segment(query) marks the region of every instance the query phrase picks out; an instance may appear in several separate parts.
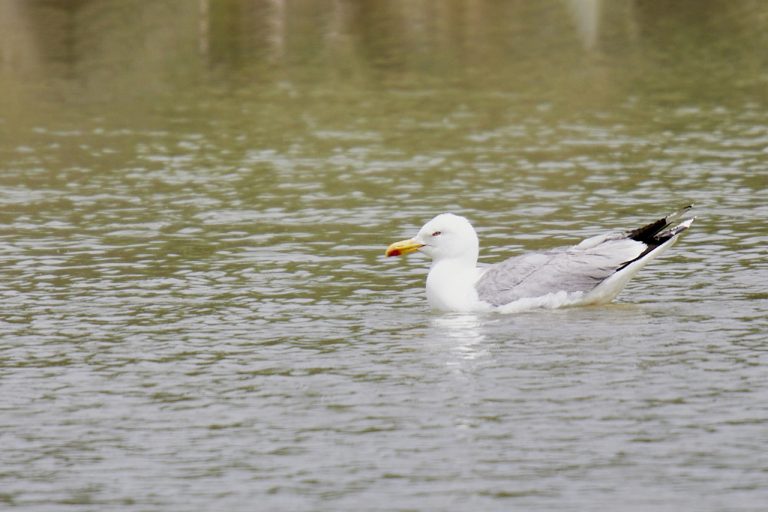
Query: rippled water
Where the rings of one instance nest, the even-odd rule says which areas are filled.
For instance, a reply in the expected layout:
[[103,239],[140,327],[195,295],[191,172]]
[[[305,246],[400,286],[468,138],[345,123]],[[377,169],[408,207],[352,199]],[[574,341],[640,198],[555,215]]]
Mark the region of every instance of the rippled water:
[[[761,68],[748,68],[738,82],[710,80],[697,52],[688,55],[686,84],[698,76],[707,87],[680,88],[681,82],[648,64],[643,84],[607,52],[582,74],[571,67],[545,79],[545,87],[453,82],[448,70],[381,66],[366,80],[338,81],[325,69],[304,77],[306,49],[287,46],[284,66],[251,85],[251,70],[210,68],[208,79],[190,84],[155,70],[133,96],[118,84],[92,89],[87,48],[67,76],[59,76],[60,56],[40,65],[50,82],[41,90],[18,92],[26,75],[7,73],[1,85],[18,100],[5,108],[0,125],[0,381],[4,399],[0,409],[0,504],[18,510],[532,510],[762,510],[768,500],[768,292],[768,228],[768,116],[759,87]],[[448,315],[429,311],[423,289],[427,261],[418,256],[396,261],[383,258],[383,249],[443,210],[467,215],[481,232],[481,261],[495,262],[514,252],[560,246],[608,230],[634,227],[691,201],[696,202],[694,227],[665,257],[643,270],[613,305],[516,314]],[[502,73],[514,77],[557,61],[533,41],[535,53]],[[370,48],[353,38],[352,50],[368,50],[371,61],[405,50],[387,39]],[[481,45],[477,73],[491,73],[499,64],[496,49]],[[566,15],[551,6],[519,13],[533,21]],[[311,5],[287,11],[286,20],[315,19]],[[128,93],[128,98],[104,100],[104,93]],[[561,48],[557,34],[547,34],[550,47]],[[209,55],[217,49],[215,23]],[[508,29],[522,39],[527,28]]]

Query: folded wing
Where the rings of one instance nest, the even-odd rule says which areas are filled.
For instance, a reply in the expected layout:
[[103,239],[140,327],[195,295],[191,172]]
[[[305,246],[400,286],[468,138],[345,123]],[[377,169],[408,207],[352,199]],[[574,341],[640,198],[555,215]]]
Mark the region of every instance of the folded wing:
[[520,299],[538,297],[557,292],[579,292],[588,293],[605,280],[627,268],[628,278],[645,264],[630,265],[636,262],[649,261],[662,251],[656,251],[672,244],[678,235],[690,226],[693,219],[689,219],[676,226],[670,228],[671,222],[679,218],[688,210],[690,206],[640,228],[627,232],[596,236],[585,240],[576,246],[539,253],[523,254],[487,268],[476,284],[476,289],[481,300],[495,306],[503,305]]

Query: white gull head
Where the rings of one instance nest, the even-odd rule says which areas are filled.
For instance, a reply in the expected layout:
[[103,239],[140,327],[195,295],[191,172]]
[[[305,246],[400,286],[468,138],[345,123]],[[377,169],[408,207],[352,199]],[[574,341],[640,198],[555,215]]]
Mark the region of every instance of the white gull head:
[[436,309],[454,311],[471,311],[486,308],[479,300],[474,286],[480,275],[477,265],[479,250],[479,239],[474,229],[466,218],[448,212],[437,216],[425,224],[414,238],[391,244],[386,252],[386,256],[398,256],[417,251],[421,251],[432,258],[432,264],[427,279],[426,288],[429,304]]
[[433,265],[444,259],[458,259],[464,261],[473,266],[477,263],[479,251],[479,239],[474,229],[466,218],[450,213],[445,213],[437,216],[423,226],[415,238],[423,244],[421,251],[433,259]]

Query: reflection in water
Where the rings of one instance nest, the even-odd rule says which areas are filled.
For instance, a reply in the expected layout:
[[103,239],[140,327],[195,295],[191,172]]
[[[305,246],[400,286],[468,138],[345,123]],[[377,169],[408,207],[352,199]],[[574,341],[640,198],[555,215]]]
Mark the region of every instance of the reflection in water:
[[572,15],[580,38],[585,49],[590,50],[595,48],[598,38],[599,26],[600,20],[601,0],[566,0],[570,9]]
[[487,337],[482,333],[482,329],[488,325],[489,321],[487,316],[483,317],[475,314],[444,314],[431,319],[432,327],[436,329],[435,339],[445,341],[441,343],[441,350],[448,350],[456,356],[457,360],[449,361],[447,366],[456,366],[460,368],[462,360],[474,360],[489,354],[489,349],[485,342]]

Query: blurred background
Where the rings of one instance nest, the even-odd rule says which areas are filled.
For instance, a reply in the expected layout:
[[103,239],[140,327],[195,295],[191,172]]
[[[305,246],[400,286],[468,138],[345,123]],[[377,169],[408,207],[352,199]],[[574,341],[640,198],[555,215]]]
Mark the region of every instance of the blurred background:
[[138,97],[159,98],[196,87],[219,86],[231,91],[278,88],[290,85],[329,92],[340,86],[352,89],[448,87],[458,90],[512,92],[534,99],[560,99],[581,104],[606,105],[633,95],[660,93],[666,88],[666,100],[679,100],[691,94],[720,102],[744,94],[764,99],[768,15],[763,2],[714,0],[667,2],[644,0],[551,0],[533,3],[521,1],[410,1],[162,0],[155,2],[104,0],[3,0],[0,12],[4,96],[19,100],[28,95],[63,101],[133,101]]
[[[325,196],[355,208],[361,199],[373,210],[396,195],[412,194],[441,199],[413,212],[422,216],[447,209],[494,211],[526,206],[527,198],[514,191],[513,180],[524,187],[535,182],[535,201],[567,189],[583,198],[550,211],[554,216],[572,216],[581,204],[616,211],[608,193],[631,194],[634,202],[658,195],[659,189],[637,186],[643,177],[660,177],[672,203],[712,197],[689,190],[691,185],[739,164],[739,180],[764,179],[765,105],[768,88],[768,7],[757,1],[550,0],[545,2],[507,1],[404,1],[160,0],[156,2],[65,0],[0,1],[0,147],[9,185],[20,186],[34,178],[88,185],[123,167],[209,167],[202,175],[222,173],[253,194],[247,200],[275,207]],[[708,146],[687,159],[670,146],[723,141],[759,151],[759,162],[730,158]],[[29,170],[43,159],[55,164],[45,172]],[[606,187],[583,186],[588,180],[609,182]],[[606,166],[633,171],[606,173]],[[436,182],[447,188],[430,193]]]

